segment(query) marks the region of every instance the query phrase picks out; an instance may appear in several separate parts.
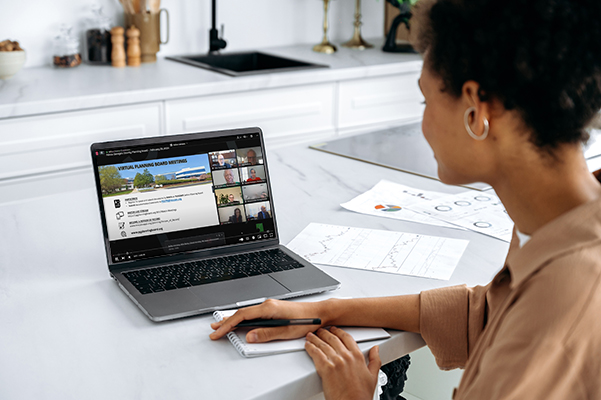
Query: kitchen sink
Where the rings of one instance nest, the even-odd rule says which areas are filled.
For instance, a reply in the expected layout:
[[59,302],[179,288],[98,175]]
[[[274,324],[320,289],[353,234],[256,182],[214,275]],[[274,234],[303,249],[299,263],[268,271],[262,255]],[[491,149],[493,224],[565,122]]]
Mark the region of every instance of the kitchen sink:
[[206,69],[225,74],[234,77],[276,72],[294,71],[306,69],[321,68],[328,68],[328,65],[315,64],[267,54],[259,52],[239,52],[237,53],[215,54],[189,55],[166,57],[167,59]]

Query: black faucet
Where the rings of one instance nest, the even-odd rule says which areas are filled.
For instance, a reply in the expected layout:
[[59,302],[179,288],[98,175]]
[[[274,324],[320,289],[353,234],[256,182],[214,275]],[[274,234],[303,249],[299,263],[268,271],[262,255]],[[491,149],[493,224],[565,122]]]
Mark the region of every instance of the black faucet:
[[[209,53],[213,53],[225,48],[228,42],[219,37],[218,31],[216,28],[216,0],[212,0],[212,26],[210,30],[210,44]],[[223,24],[222,27],[222,31],[221,35],[223,36]]]

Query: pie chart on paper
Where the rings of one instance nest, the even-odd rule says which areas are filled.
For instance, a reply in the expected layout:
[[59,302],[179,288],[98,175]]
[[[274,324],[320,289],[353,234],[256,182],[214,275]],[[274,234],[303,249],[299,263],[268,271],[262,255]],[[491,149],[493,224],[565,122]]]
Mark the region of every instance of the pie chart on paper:
[[375,209],[380,211],[387,212],[397,212],[401,210],[403,208],[402,207],[395,205],[382,205],[380,204],[375,206]]

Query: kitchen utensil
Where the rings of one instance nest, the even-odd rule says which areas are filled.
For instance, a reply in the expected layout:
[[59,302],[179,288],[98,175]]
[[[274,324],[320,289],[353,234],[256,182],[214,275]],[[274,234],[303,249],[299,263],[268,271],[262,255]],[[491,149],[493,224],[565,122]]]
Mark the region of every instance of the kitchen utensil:
[[[141,63],[156,62],[156,54],[160,49],[160,44],[164,44],[168,43],[169,37],[169,12],[165,9],[160,9],[159,13],[153,13],[125,14],[126,27],[136,26],[140,31]],[[166,12],[166,40],[161,42],[161,31],[160,16],[162,12]]]

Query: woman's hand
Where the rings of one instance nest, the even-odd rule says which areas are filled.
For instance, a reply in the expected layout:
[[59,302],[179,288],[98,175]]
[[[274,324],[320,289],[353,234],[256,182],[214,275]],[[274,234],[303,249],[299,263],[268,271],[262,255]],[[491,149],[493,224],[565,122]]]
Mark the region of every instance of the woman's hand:
[[329,400],[372,400],[374,395],[381,363],[378,346],[371,348],[369,354],[369,363],[366,365],[364,356],[352,337],[342,329],[332,327],[329,331],[320,328],[316,334],[308,333],[305,349],[314,362],[317,372],[322,380],[325,398]]
[[[260,319],[283,319],[306,318],[321,318],[323,324],[325,320],[320,302],[308,303],[292,302],[269,299],[262,304],[241,309],[228,318],[210,325],[216,331],[210,334],[211,339],[216,340],[222,337],[234,329],[236,325],[245,320]],[[291,326],[260,328],[254,329],[248,332],[246,338],[247,342],[252,343],[266,342],[279,339],[291,339],[303,337],[309,332],[315,331],[320,326],[314,325],[297,325]]]

